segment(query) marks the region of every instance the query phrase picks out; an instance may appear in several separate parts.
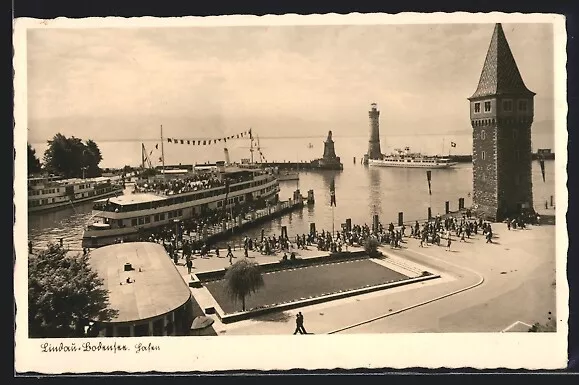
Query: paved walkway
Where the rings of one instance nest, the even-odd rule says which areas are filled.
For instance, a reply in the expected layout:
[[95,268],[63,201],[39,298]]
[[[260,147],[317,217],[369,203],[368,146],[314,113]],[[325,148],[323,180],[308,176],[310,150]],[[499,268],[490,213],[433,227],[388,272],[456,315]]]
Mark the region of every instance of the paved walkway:
[[468,268],[484,277],[484,282],[475,288],[430,304],[407,311],[391,318],[387,318],[344,331],[350,333],[395,332],[494,332],[501,331],[518,321],[528,324],[536,322],[545,322],[550,311],[554,317],[556,311],[555,290],[555,226],[543,226],[524,230],[508,231],[504,228],[497,231],[500,235],[495,244],[487,244],[479,239],[473,241],[473,245],[455,243],[455,252],[449,252],[431,247],[426,250],[413,246],[403,252],[406,257],[421,260],[436,257],[459,266]]
[[[284,312],[274,313],[225,325],[216,320],[214,327],[218,334],[287,334],[293,332],[295,325],[294,318],[299,310],[304,314],[305,326],[309,333],[320,334],[333,332],[348,333],[405,332],[500,332],[517,321],[527,324],[546,321],[549,312],[555,315],[555,226],[538,226],[523,230],[508,231],[505,224],[493,224],[493,230],[496,235],[493,244],[487,244],[481,234],[464,243],[454,240],[451,252],[445,251],[445,247],[431,246],[420,248],[418,240],[408,238],[403,250],[393,250],[388,247],[381,248],[387,255],[420,265],[441,274],[442,278],[429,281],[329,302]],[[224,258],[213,257],[206,260],[195,259],[196,271],[202,271],[225,267],[230,263]],[[275,261],[281,257],[254,255],[254,259],[259,263]],[[382,316],[386,317],[351,328],[346,327]],[[317,249],[303,252],[303,257],[318,255]],[[448,296],[412,309],[406,309],[443,296]],[[204,289],[191,289],[200,292]]]

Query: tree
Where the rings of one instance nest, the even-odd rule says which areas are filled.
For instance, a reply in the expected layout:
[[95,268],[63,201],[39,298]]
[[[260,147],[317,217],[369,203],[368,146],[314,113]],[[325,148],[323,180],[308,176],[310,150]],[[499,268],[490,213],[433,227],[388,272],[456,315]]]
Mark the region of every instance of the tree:
[[85,167],[87,167],[87,175],[93,177],[101,175],[101,171],[98,165],[102,160],[102,155],[100,150],[97,144],[92,140],[90,139],[86,141],[86,148],[84,149],[85,153]]
[[73,177],[93,177],[101,175],[101,171],[98,165],[102,160],[102,155],[96,143],[90,139],[83,143],[81,139],[75,137],[67,138],[58,132],[52,139],[48,141],[48,147],[44,154],[44,160],[45,168],[49,171],[56,174],[60,174],[68,178]]
[[117,315],[118,311],[109,308],[108,291],[103,288],[103,281],[90,269],[88,255],[69,256],[61,245],[49,244],[47,248],[35,256],[30,255],[28,265],[29,337],[34,338],[51,338],[80,337],[85,336],[84,329],[92,321],[109,321]]
[[257,291],[264,286],[264,282],[259,265],[255,262],[250,261],[246,259],[243,259],[238,261],[228,268],[224,278],[226,283],[226,289],[231,298],[235,301],[240,300],[242,303],[242,310],[246,311],[245,300],[247,296]]
[[37,173],[41,171],[41,164],[39,159],[37,158],[35,148],[34,150],[30,144],[27,145],[28,161],[28,175],[32,174]]

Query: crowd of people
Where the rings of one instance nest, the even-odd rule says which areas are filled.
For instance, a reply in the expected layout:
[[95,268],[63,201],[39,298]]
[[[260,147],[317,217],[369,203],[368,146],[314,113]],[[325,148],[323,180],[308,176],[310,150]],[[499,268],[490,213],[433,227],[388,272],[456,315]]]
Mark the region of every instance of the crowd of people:
[[230,175],[223,177],[213,172],[199,172],[201,173],[187,174],[186,176],[174,177],[170,179],[160,178],[156,178],[140,180],[134,184],[133,193],[139,193],[143,192],[154,193],[162,195],[172,195],[220,187],[224,187],[227,181],[230,185],[247,181],[252,180],[253,177],[251,173]]
[[182,178],[176,178],[165,180],[161,179],[151,180],[142,180],[135,183],[133,193],[141,193],[143,192],[154,193],[162,195],[172,195],[195,191],[197,191],[225,186],[225,181],[215,175],[207,174],[196,174]]
[[[244,256],[248,257],[250,251],[257,252],[263,255],[272,256],[282,252],[286,261],[288,252],[294,260],[298,250],[305,250],[314,247],[318,250],[333,253],[348,251],[348,247],[357,247],[364,246],[369,238],[373,238],[381,245],[388,245],[392,248],[399,248],[406,242],[404,238],[408,237],[420,240],[420,247],[430,244],[442,246],[442,239],[446,240],[446,248],[450,251],[453,235],[462,243],[473,236],[482,233],[488,243],[492,243],[493,231],[491,223],[480,218],[472,218],[469,212],[461,215],[437,216],[421,224],[417,221],[409,227],[411,232],[406,235],[407,225],[395,226],[392,222],[386,227],[379,223],[375,229],[366,224],[353,226],[334,232],[326,231],[298,234],[291,240],[286,232],[279,236],[273,235],[265,236],[262,228],[261,237],[244,236],[241,246]],[[177,226],[168,226],[158,229],[139,239],[162,244],[171,258],[177,263],[180,258],[185,258],[188,269],[191,270],[193,255],[198,255],[202,258],[207,258],[211,252],[218,256],[227,249],[225,256],[231,264],[234,257],[231,244],[221,250],[217,243],[210,244],[204,237],[190,237],[191,233],[200,233],[204,227],[218,224],[220,220],[220,213],[216,211],[180,222]],[[537,223],[540,217],[519,216],[505,221],[508,229],[525,228],[527,223]]]

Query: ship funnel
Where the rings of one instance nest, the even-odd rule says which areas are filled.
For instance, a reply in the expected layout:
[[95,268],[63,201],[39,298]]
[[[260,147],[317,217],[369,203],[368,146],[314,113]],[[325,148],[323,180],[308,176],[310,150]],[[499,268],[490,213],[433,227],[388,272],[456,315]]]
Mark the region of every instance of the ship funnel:
[[230,164],[229,152],[227,148],[224,148],[224,154],[225,160],[225,164],[228,165]]

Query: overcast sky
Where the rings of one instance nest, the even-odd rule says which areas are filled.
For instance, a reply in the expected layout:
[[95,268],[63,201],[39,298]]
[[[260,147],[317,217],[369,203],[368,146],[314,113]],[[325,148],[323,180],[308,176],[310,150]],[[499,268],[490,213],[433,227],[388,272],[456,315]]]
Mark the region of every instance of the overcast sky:
[[[262,136],[324,135],[331,128],[336,136],[368,135],[368,110],[371,102],[379,104],[382,130],[409,133],[470,131],[467,99],[476,88],[493,30],[494,24],[442,24],[438,25],[419,25],[251,27],[137,28],[115,29],[44,29],[28,31],[28,93],[29,141],[44,142],[56,133],[100,140],[158,138],[161,123],[168,137],[199,138],[239,132],[251,127]],[[553,119],[553,33],[551,24],[504,24],[504,30],[527,87],[537,93],[535,119],[537,123]]]

